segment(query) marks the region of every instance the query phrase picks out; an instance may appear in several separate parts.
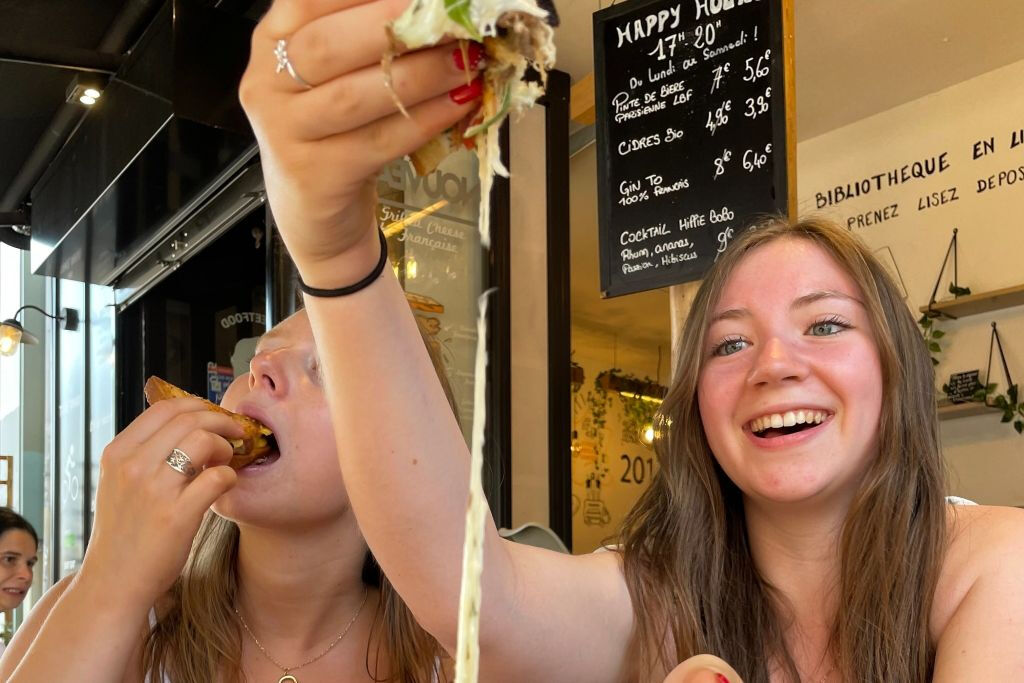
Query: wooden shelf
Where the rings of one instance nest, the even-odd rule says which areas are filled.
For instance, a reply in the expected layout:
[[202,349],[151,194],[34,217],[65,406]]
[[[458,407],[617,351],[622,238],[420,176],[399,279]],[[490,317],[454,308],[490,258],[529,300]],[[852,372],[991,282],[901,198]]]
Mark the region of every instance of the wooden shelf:
[[1012,287],[960,297],[950,300],[936,302],[931,307],[925,306],[920,307],[920,312],[956,319],[966,316],[975,315],[1001,309],[1024,305],[1024,284]]
[[999,409],[986,405],[985,403],[974,401],[964,403],[954,404],[947,399],[940,399],[938,402],[938,414],[940,421],[989,414],[1000,414]]

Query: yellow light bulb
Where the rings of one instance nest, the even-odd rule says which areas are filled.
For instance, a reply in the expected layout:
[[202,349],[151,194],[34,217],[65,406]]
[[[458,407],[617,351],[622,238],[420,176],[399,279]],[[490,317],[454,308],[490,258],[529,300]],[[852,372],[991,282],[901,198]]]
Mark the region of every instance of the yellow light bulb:
[[12,356],[16,351],[22,336],[21,330],[9,325],[2,325],[0,328],[0,355],[7,356]]
[[99,90],[95,88],[88,88],[84,90],[84,95],[93,99],[96,100],[100,98],[101,94]]
[[654,428],[652,424],[649,424],[641,429],[640,435],[640,439],[642,443],[648,446],[652,445],[655,439],[656,435]]
[[407,259],[405,269],[406,267],[406,275],[407,279],[415,279],[417,275],[418,269],[417,261],[411,257]]
[[79,99],[81,103],[87,106],[91,106],[96,103],[96,99],[87,95],[82,95]]

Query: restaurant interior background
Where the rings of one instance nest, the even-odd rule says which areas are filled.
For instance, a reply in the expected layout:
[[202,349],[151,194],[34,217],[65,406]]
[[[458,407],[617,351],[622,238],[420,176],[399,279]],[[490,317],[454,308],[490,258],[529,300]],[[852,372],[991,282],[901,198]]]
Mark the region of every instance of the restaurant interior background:
[[[573,553],[590,552],[607,540],[659,467],[649,441],[652,412],[671,377],[673,330],[686,311],[689,284],[603,300],[598,275],[597,200],[608,189],[598,182],[593,119],[591,14],[606,5],[589,0],[559,2],[562,27],[556,34],[565,87],[510,131],[512,181],[498,187],[495,203],[506,208],[505,242],[481,257],[475,234],[474,158],[467,154],[448,159],[434,182],[416,183],[399,163],[381,175],[381,225],[389,230],[392,261],[428,338],[444,358],[464,416],[472,410],[475,295],[492,284],[504,284],[504,311],[489,348],[497,359],[489,400],[507,408],[488,429],[503,456],[491,473],[496,517],[510,530],[531,522],[554,529]],[[952,265],[939,272],[957,228],[957,283],[979,293],[1011,288],[985,311],[938,318],[937,385],[956,372],[980,369],[984,381],[994,321],[1010,375],[1024,378],[1024,281],[1018,219],[1024,192],[1024,6],[1013,0],[992,0],[982,8],[953,0],[914,0],[870,6],[831,0],[795,2],[796,177],[799,211],[829,215],[865,239],[892,268],[913,311],[926,306],[939,279],[938,301],[951,298]],[[0,503],[12,504],[41,530],[41,562],[26,608],[55,580],[77,568],[87,543],[100,454],[107,441],[142,408],[141,379],[158,373],[213,398],[245,364],[254,338],[297,305],[289,265],[265,207],[251,141],[217,136],[219,158],[175,158],[181,140],[209,136],[184,118],[168,128],[165,157],[144,162],[178,168],[180,179],[136,193],[184,216],[197,168],[233,166],[232,192],[211,193],[203,211],[154,235],[133,235],[105,245],[102,201],[76,252],[67,239],[25,252],[16,232],[0,224],[8,243],[0,244],[0,320],[29,303],[55,315],[74,307],[83,321],[76,330],[27,310],[18,319],[43,342],[0,358],[0,456]],[[55,171],[15,188],[39,141],[64,117],[63,134],[88,132],[88,114],[63,100],[75,73],[7,59],[32,52],[38,62],[124,51],[161,7],[150,1],[147,16],[126,16],[146,3],[59,0],[26,12],[12,3],[0,5],[0,48],[0,87],[0,215],[14,216],[28,196],[61,197],[61,187],[44,192]],[[1024,506],[1024,439],[994,411],[969,405],[942,408],[942,442],[951,475],[951,493],[984,503]],[[932,160],[943,171],[844,197],[836,188],[859,187],[860,180]],[[226,1],[199,3],[239,17],[256,18],[267,2]],[[194,82],[196,64],[173,62],[170,91]],[[154,224],[145,206],[118,207],[142,226]],[[987,381],[1009,385],[997,352]],[[82,207],[46,207],[36,203],[31,215],[80,211]],[[60,281],[32,271],[67,274]],[[564,388],[564,405],[549,398]],[[133,183],[154,178],[143,169]]]

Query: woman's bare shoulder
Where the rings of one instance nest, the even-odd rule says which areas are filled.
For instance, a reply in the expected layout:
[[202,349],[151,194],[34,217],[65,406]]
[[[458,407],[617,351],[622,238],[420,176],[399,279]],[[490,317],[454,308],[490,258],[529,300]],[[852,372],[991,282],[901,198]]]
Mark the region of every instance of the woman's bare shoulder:
[[1005,551],[1011,547],[1019,547],[1024,538],[1024,509],[1012,507],[976,505],[978,506],[950,506],[948,514],[949,544],[947,551],[948,558],[961,557],[966,563],[967,568],[984,569],[987,562],[1005,560]]
[[932,633],[937,640],[970,591],[982,577],[997,582],[1003,577],[1024,575],[1024,509],[995,506],[950,506],[947,516],[948,542],[933,605],[932,616]]

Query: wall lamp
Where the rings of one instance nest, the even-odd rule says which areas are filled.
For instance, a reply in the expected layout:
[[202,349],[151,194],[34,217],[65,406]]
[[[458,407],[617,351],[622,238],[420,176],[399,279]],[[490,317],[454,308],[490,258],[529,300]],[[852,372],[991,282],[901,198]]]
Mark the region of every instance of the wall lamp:
[[0,323],[0,355],[11,356],[16,352],[19,344],[38,344],[39,340],[36,336],[27,331],[17,319],[18,315],[27,309],[33,309],[52,319],[62,322],[62,329],[73,331],[78,329],[79,319],[78,310],[71,308],[62,308],[60,316],[55,316],[34,305],[25,305],[18,309],[12,317]]

